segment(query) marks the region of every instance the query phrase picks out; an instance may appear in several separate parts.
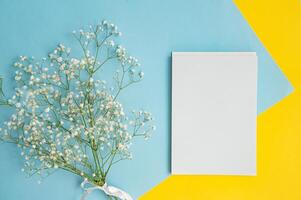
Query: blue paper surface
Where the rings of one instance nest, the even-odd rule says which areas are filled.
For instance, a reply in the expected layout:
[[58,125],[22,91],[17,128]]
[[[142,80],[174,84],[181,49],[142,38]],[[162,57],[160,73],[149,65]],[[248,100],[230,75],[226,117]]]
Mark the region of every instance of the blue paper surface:
[[[131,88],[120,99],[129,110],[133,108],[144,108],[152,112],[156,120],[157,129],[153,137],[148,141],[136,141],[132,148],[134,157],[133,161],[126,161],[118,165],[112,170],[108,180],[112,184],[120,187],[137,197],[152,188],[169,175],[170,149],[171,57],[171,51],[257,51],[259,62],[258,98],[258,112],[261,113],[279,101],[293,90],[291,85],[265,49],[231,0],[189,0],[183,1],[163,0],[84,0],[29,0],[25,1],[15,0],[0,0],[0,7],[0,72],[5,78],[6,93],[11,93],[13,69],[10,65],[18,55],[33,55],[38,58],[44,56],[60,42],[73,45],[76,41],[72,39],[71,32],[85,25],[96,23],[104,19],[114,22],[124,34],[120,42],[135,56],[140,60],[145,74],[145,79],[142,83]],[[31,200],[35,199],[52,200],[69,200],[80,199],[81,190],[79,187],[81,179],[65,172],[60,172],[51,176],[41,185],[36,184],[36,178],[27,179],[21,172],[22,164],[17,147],[6,144],[0,146],[0,200]],[[1,113],[1,122],[10,114],[5,108]],[[98,199],[99,192],[95,192],[89,199]]]

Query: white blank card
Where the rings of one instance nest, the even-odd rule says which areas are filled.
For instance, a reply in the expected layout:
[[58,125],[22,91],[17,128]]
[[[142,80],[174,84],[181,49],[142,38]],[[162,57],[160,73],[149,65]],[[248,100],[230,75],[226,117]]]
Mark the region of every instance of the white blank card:
[[172,174],[201,174],[224,175],[256,175],[256,132],[257,100],[257,57],[255,52],[173,52],[172,55]]

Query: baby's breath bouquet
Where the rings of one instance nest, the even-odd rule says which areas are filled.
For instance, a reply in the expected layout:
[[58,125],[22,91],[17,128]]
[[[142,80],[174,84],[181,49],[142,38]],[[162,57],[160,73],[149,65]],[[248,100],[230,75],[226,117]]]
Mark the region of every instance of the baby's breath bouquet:
[[[85,196],[95,188],[102,189],[109,198],[132,199],[128,194],[119,189],[106,184],[107,178],[112,166],[120,161],[131,158],[130,146],[135,137],[143,137],[147,139],[155,128],[152,123],[153,119],[150,113],[145,111],[133,111],[127,115],[118,99],[121,92],[132,84],[137,83],[143,78],[143,73],[139,69],[139,64],[136,58],[129,56],[122,46],[115,44],[116,38],[122,35],[114,24],[104,21],[99,24],[72,33],[78,43],[81,51],[80,56],[73,56],[70,49],[61,44],[45,58],[39,60],[29,57],[23,56],[13,65],[17,68],[15,76],[16,85],[15,92],[11,98],[6,98],[1,88],[1,95],[0,104],[8,106],[14,110],[9,120],[5,122],[0,134],[0,141],[16,144],[20,149],[25,161],[23,170],[31,176],[37,173],[42,179],[58,169],[65,170],[83,178],[82,188],[86,191]],[[99,72],[110,62],[116,65],[118,69],[113,77],[114,83],[113,88],[104,81],[97,79]],[[86,188],[87,182],[94,187]]]

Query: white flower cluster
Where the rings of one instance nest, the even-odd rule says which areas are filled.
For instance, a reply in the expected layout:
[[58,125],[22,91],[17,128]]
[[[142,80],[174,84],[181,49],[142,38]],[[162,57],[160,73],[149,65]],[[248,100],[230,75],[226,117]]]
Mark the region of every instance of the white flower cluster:
[[[116,99],[122,90],[132,84],[140,81],[143,76],[143,72],[136,73],[136,69],[139,65],[137,59],[128,55],[125,49],[119,45],[116,45],[112,37],[116,37],[121,35],[116,26],[105,21],[94,27],[90,26],[88,30],[73,32],[83,51],[83,57],[71,57],[71,49],[61,44],[46,58],[36,62],[33,58],[22,56],[14,65],[17,69],[15,76],[17,84],[14,95],[6,102],[16,110],[1,130],[0,139],[4,141],[16,143],[21,149],[21,154],[25,160],[25,166],[23,170],[31,174],[42,174],[58,168],[66,170],[88,179],[99,186],[103,184],[112,165],[122,160],[132,158],[129,148],[134,137],[142,136],[147,139],[155,128],[152,124],[153,119],[150,113],[145,111],[133,111],[130,116],[126,114],[120,102]],[[115,79],[117,87],[114,93],[107,89],[106,82],[102,80],[97,80],[95,73],[110,59],[115,59],[120,62],[121,67],[116,73]],[[105,57],[100,59],[100,48],[107,48],[106,52],[111,52]]]

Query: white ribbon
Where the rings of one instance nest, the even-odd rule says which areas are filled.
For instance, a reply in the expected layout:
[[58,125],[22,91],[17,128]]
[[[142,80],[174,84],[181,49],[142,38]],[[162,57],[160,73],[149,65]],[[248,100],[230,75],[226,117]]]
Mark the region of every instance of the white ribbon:
[[86,200],[87,196],[93,191],[95,190],[99,190],[103,191],[106,195],[116,197],[121,200],[133,200],[131,196],[127,193],[120,189],[112,186],[108,186],[106,183],[102,186],[95,186],[89,187],[85,186],[88,184],[93,185],[86,179],[81,183],[81,187],[84,191],[84,193],[82,197],[81,196],[81,200]]

